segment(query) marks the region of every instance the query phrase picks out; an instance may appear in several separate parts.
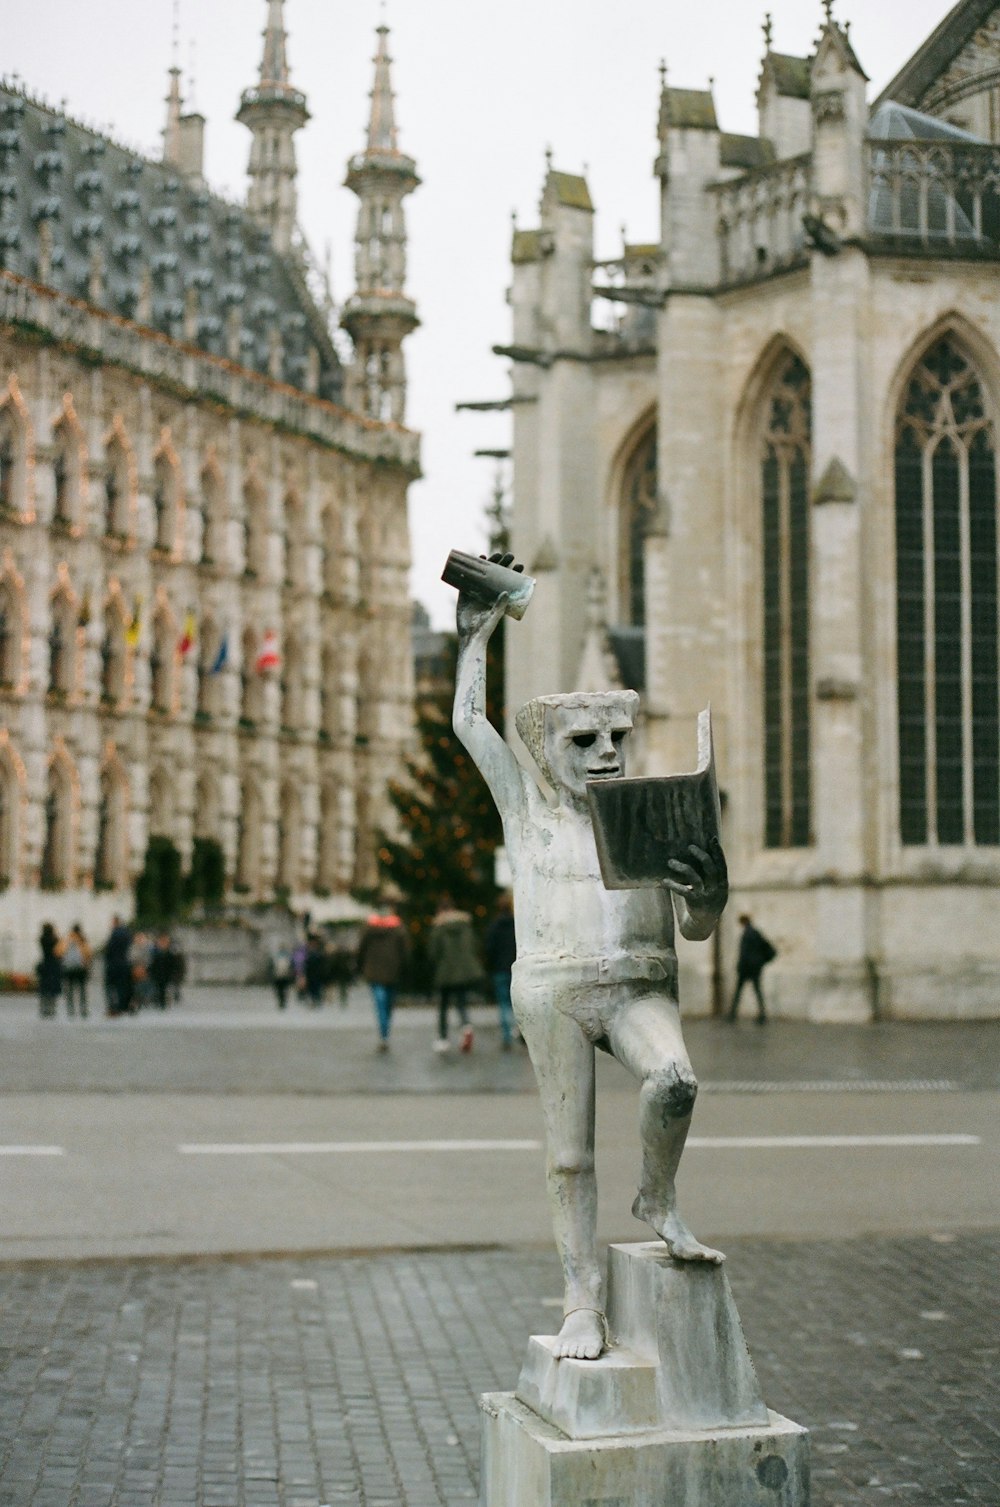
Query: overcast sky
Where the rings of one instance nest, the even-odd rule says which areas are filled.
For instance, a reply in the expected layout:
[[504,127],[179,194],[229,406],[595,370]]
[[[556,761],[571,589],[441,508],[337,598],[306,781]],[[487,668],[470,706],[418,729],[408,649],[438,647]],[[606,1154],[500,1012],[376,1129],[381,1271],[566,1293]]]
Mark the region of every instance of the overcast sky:
[[[410,383],[408,422],[423,433],[424,479],[412,489],[413,589],[439,623],[449,620],[455,597],[437,580],[449,547],[478,548],[495,463],[471,457],[475,448],[504,448],[510,432],[506,415],[454,415],[456,401],[500,397],[508,391],[505,364],[489,348],[508,340],[509,217],[514,209],[522,226],[534,225],[548,144],[558,169],[587,172],[596,208],[597,255],[616,256],[623,222],[634,241],[657,235],[657,186],[652,176],[660,57],[677,86],[702,87],[714,75],[716,107],[723,130],[753,133],[763,10],[773,12],[775,50],[805,54],[815,41],[823,7],[815,0],[699,0],[619,0],[612,5],[591,0],[387,0],[401,148],[416,158],[423,185],[409,201],[410,290],[424,324],[407,343]],[[171,44],[173,0],[30,0],[1,0],[4,71],[131,145],[158,156]],[[332,246],[334,291],[339,303],[351,292],[355,198],[342,187],[346,159],[363,145],[379,0],[285,0],[292,81],[307,94],[312,119],[298,137],[300,221],[316,252]],[[267,0],[180,0],[180,58],[186,81],[194,59],[196,105],[207,117],[206,173],[212,188],[243,195],[250,135],[233,119],[241,90],[257,80]],[[852,41],[877,93],[949,10],[948,0],[838,0],[834,14],[852,21]]]

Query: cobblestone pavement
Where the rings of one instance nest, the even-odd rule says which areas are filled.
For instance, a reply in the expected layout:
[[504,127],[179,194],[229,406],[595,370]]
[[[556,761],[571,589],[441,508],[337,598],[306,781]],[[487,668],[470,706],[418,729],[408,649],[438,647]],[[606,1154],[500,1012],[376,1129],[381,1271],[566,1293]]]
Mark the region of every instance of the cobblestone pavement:
[[[457,1507],[476,1498],[479,1430],[477,1394],[512,1387],[528,1333],[552,1331],[558,1307],[557,1263],[548,1252],[497,1250],[331,1259],[94,1263],[0,1268],[0,1507]],[[987,1311],[995,1296],[1000,1238],[935,1236],[806,1244],[739,1240],[728,1242],[730,1276],[768,1403],[812,1430],[814,1507],[943,1507],[1000,1502],[1000,1339]]]
[[[426,1005],[412,1004],[397,1011],[391,1053],[376,1057],[372,1006],[365,988],[352,988],[345,1009],[334,1000],[318,1011],[294,1004],[280,1013],[266,988],[188,989],[182,1006],[163,1012],[147,1010],[127,1019],[39,1020],[34,999],[0,995],[0,1090],[121,1092],[158,1090],[235,1093],[352,1093],[523,1092],[533,1084],[524,1052],[501,1053],[495,1011],[485,1004],[472,1009],[478,1043],[470,1057],[439,1057],[430,1050],[436,1033],[434,1012]],[[734,1026],[697,1018],[684,1022],[687,1046],[703,1089],[736,1084],[750,1090],[769,1084],[932,1083],[939,1087],[1000,1088],[1000,1021],[959,1023],[889,1022],[874,1025],[834,1026],[775,1020],[763,1031],[749,1019]],[[617,1071],[612,1063],[603,1063],[605,1073]]]

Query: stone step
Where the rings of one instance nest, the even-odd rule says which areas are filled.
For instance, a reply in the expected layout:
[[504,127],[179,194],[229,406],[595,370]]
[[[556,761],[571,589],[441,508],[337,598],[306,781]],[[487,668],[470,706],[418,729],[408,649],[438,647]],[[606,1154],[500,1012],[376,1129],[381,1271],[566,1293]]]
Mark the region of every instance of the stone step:
[[617,1345],[595,1360],[557,1359],[554,1354],[555,1336],[531,1336],[515,1396],[541,1418],[572,1439],[593,1439],[611,1435],[634,1435],[657,1427],[661,1422],[657,1394],[657,1359]]

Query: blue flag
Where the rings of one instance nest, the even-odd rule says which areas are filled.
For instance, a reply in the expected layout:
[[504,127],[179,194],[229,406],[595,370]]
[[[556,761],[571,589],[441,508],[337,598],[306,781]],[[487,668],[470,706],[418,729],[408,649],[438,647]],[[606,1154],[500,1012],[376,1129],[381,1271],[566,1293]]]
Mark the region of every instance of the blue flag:
[[228,633],[224,633],[222,637],[215,657],[210,667],[209,674],[216,674],[222,671],[228,663],[229,651]]

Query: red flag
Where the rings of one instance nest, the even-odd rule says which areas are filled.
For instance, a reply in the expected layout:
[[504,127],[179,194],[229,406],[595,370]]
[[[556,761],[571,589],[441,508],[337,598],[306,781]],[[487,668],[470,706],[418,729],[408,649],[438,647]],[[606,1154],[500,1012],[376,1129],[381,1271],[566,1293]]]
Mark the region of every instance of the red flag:
[[266,629],[263,635],[255,666],[257,672],[262,673],[280,668],[281,662],[277,633],[272,629]]

